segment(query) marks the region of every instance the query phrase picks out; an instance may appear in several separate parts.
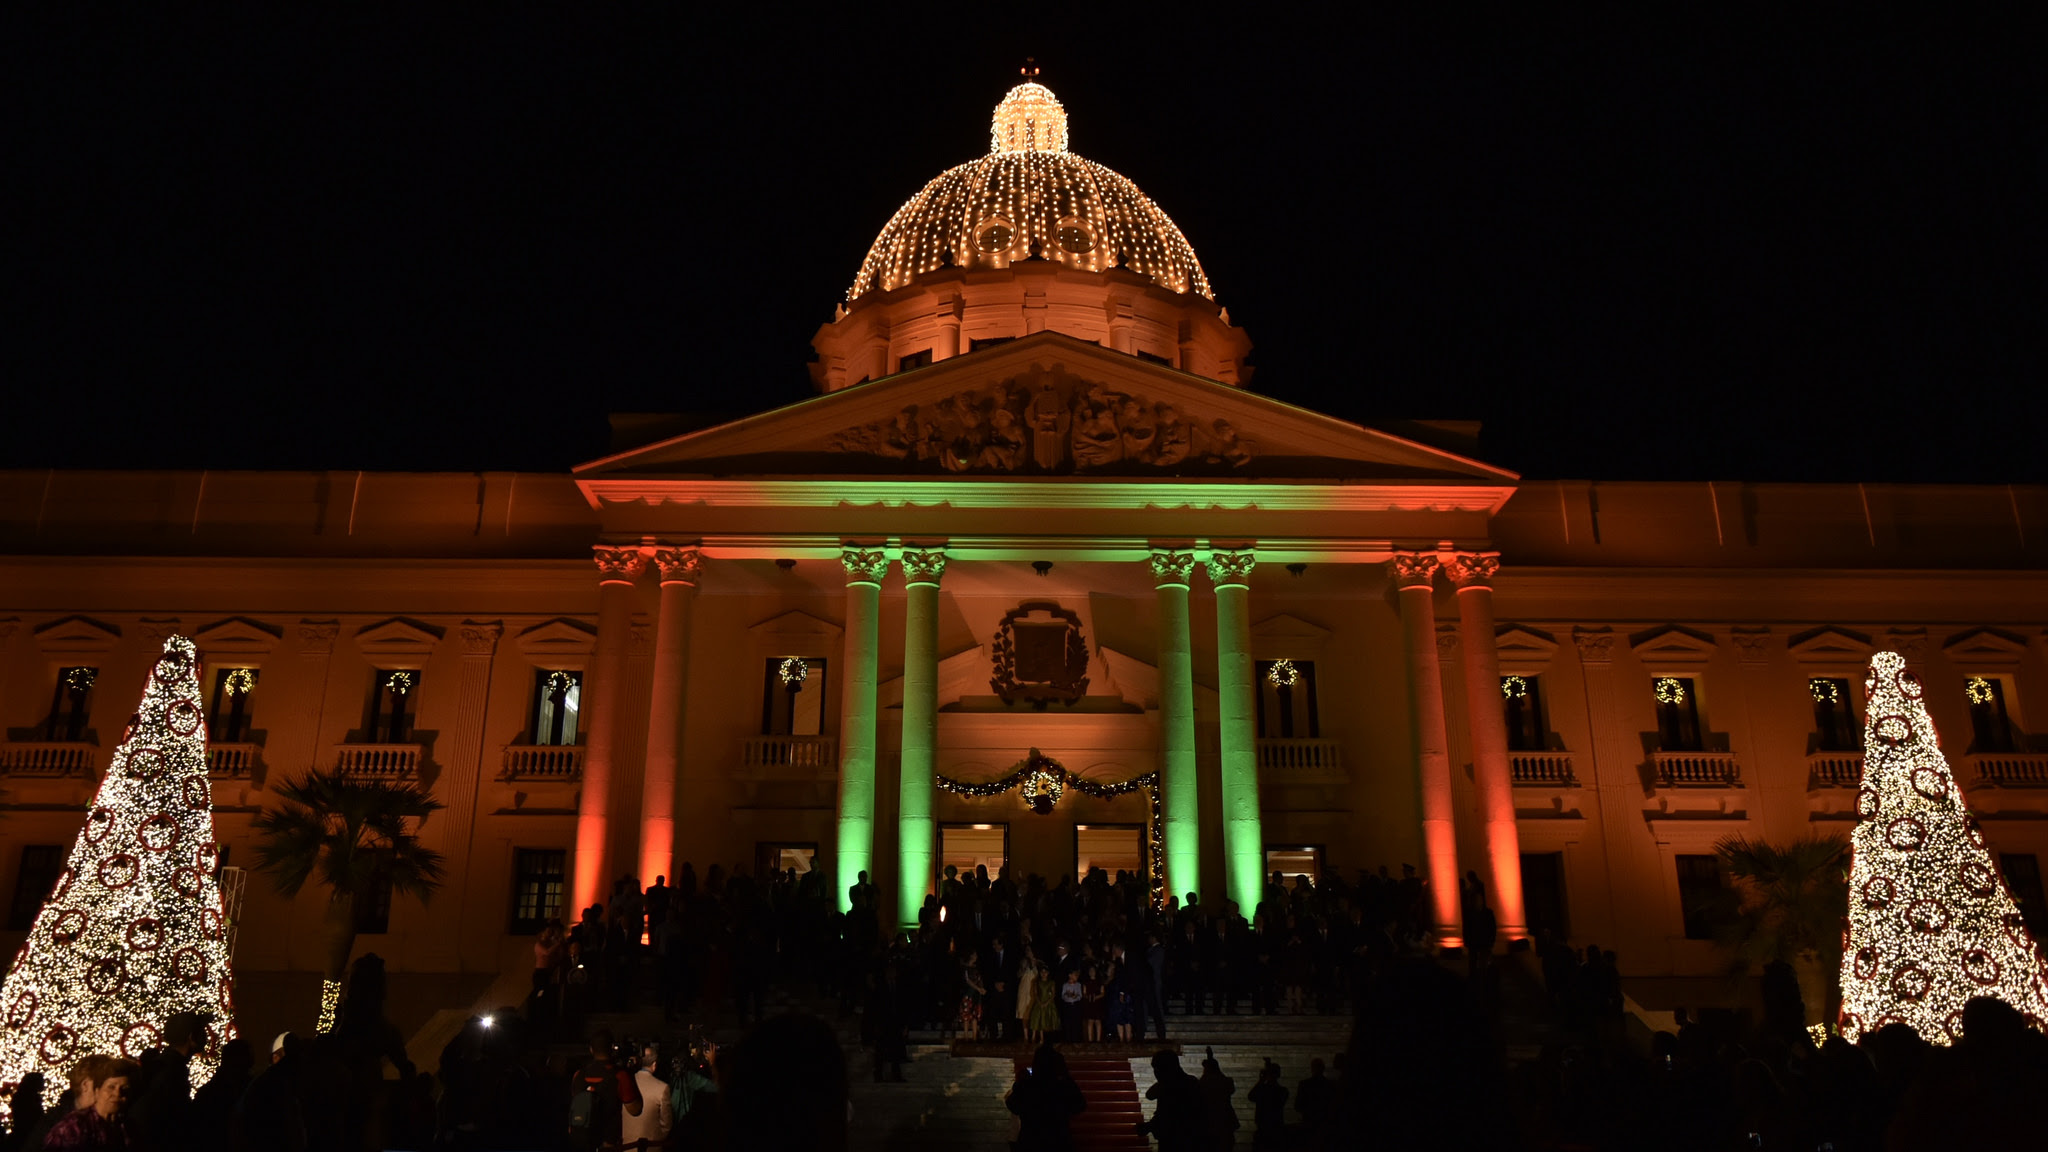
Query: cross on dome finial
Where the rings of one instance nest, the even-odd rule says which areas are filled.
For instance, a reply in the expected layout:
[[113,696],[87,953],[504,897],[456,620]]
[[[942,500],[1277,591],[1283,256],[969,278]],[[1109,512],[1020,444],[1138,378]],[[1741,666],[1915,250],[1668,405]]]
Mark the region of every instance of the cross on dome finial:
[[1040,69],[1030,57],[1020,71],[1024,81],[1011,89],[995,109],[991,130],[992,153],[1025,152],[1066,152],[1068,148],[1067,118],[1063,106],[1051,90],[1036,81]]

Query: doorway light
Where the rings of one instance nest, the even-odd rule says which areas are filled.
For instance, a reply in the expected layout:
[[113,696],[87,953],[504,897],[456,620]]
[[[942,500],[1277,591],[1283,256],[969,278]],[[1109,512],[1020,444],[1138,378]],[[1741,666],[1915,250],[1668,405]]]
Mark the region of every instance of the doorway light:
[[985,831],[994,829],[992,824],[973,824],[970,829],[977,831]]

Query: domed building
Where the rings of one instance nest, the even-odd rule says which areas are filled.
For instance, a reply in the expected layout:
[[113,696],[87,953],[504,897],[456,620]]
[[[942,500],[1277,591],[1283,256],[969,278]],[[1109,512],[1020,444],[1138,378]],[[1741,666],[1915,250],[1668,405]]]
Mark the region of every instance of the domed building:
[[[1155,900],[1253,913],[1271,879],[1415,868],[1439,946],[1466,942],[1460,877],[1483,880],[1503,949],[1538,934],[1616,949],[1636,1004],[1711,1003],[1728,960],[1710,938],[1719,840],[1846,830],[1856,815],[1865,661],[1888,648],[1919,672],[1953,767],[2023,909],[2043,915],[2039,858],[2048,845],[2048,666],[2043,660],[2048,493],[2035,488],[1528,480],[1474,457],[1471,429],[1415,423],[1396,436],[1252,392],[1249,337],[1231,321],[1186,235],[1129,180],[1073,151],[1067,108],[1031,81],[996,105],[988,153],[934,176],[883,226],[814,337],[816,397],[727,423],[622,447],[569,473],[0,472],[0,873],[20,932],[47,891],[164,636],[191,635],[205,660],[215,824],[231,870],[251,861],[251,818],[308,766],[421,783],[443,806],[422,833],[452,863],[432,911],[404,897],[361,904],[359,941],[399,972],[524,983],[539,925],[607,899],[615,879],[739,867],[815,876],[846,909],[857,886],[886,924],[914,924],[948,868],[1061,878],[1097,868],[1139,876]],[[320,968],[320,901],[250,884],[238,913],[238,971],[300,973]]]

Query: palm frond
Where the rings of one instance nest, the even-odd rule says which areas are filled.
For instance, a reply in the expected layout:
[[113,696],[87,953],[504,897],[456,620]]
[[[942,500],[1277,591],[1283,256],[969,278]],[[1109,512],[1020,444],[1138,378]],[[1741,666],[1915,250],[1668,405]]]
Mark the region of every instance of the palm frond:
[[301,779],[277,786],[280,804],[255,816],[257,868],[270,874],[282,894],[294,896],[315,876],[331,895],[367,895],[381,878],[395,890],[427,901],[440,885],[445,871],[442,855],[423,846],[408,822],[415,824],[443,806],[415,784],[356,779],[334,771],[314,770]]

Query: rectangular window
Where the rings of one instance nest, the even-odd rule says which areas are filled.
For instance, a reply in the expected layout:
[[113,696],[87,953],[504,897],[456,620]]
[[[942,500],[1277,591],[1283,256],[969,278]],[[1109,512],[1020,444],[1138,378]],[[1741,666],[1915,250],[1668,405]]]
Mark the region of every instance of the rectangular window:
[[762,735],[821,735],[826,685],[826,660],[818,657],[778,656],[765,660],[762,720]]
[[376,669],[373,674],[370,709],[366,729],[366,743],[405,743],[411,732],[416,709],[415,701],[421,678],[420,671],[413,669]]
[[1255,661],[1256,712],[1257,736],[1264,739],[1316,738],[1319,734],[1315,680],[1315,666],[1312,660]]
[[1669,752],[1703,751],[1696,686],[1693,678],[1659,677],[1653,680],[1652,689],[1656,707],[1660,751]]
[[392,887],[388,877],[378,876],[372,879],[368,892],[357,897],[353,908],[355,931],[359,934],[380,934],[388,932],[392,897]]
[[242,743],[248,738],[253,691],[258,681],[259,671],[253,668],[228,667],[215,670],[209,717],[209,732],[211,740],[227,743]]
[[521,849],[514,850],[512,897],[508,932],[517,935],[538,934],[550,920],[561,917],[566,887],[566,851],[559,849]]
[[1532,934],[1548,933],[1552,939],[1562,941],[1569,938],[1566,904],[1563,852],[1520,854],[1520,865],[1528,927]]
[[582,675],[581,671],[541,669],[535,672],[532,739],[535,745],[576,745],[579,741],[580,693]]
[[1974,753],[2008,753],[2015,750],[2014,732],[2008,713],[2005,685],[2000,677],[1971,676],[1965,681],[1965,692],[1970,708],[1972,727],[1972,741],[1968,751]]
[[931,365],[933,361],[933,350],[926,349],[918,352],[907,354],[899,359],[898,372],[905,372]]
[[1850,681],[1842,678],[1811,678],[1809,682],[1809,692],[1813,703],[1818,751],[1847,752],[1861,750],[1861,727],[1856,718],[1850,693]]
[[1678,855],[1676,859],[1684,934],[1687,939],[1709,940],[1714,938],[1714,919],[1723,886],[1717,856],[1710,855]]
[[2048,896],[2044,896],[2043,882],[2037,856],[2031,853],[2001,853],[2000,866],[2010,892],[2016,902],[2027,925],[2037,937],[2048,927]]
[[793,870],[799,881],[816,868],[817,846],[815,842],[794,843],[788,842],[757,842],[757,862],[760,876],[771,880],[774,874],[787,874]]
[[1509,750],[1530,752],[1546,750],[1547,742],[1540,697],[1540,678],[1533,676],[1508,675],[1500,678]]
[[55,685],[52,707],[46,727],[46,739],[53,741],[78,741],[84,739],[90,709],[91,695],[97,676],[97,669],[89,666],[74,666],[59,669]]
[[939,831],[940,847],[937,874],[942,877],[946,866],[953,866],[960,875],[975,876],[978,868],[985,868],[992,879],[1002,874],[1007,858],[1009,825],[1005,823],[942,824]]
[[1312,887],[1320,883],[1325,851],[1321,846],[1281,846],[1267,845],[1265,851],[1265,877],[1268,884],[1277,872],[1284,886],[1291,891],[1297,878],[1304,876]]
[[22,849],[12,905],[7,924],[9,930],[21,931],[31,928],[42,905],[49,895],[65,863],[64,849],[54,845],[27,845]]

